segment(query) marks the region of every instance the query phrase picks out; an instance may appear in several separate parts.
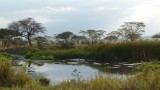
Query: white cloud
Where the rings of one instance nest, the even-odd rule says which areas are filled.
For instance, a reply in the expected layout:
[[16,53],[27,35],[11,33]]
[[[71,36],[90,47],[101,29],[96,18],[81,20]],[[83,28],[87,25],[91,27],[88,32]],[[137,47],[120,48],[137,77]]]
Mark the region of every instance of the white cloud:
[[160,28],[159,21],[160,23],[160,17],[159,19],[160,15],[160,14],[159,10],[160,12],[160,7],[155,6],[155,3],[149,1],[145,3],[146,4],[135,6],[133,7],[128,9],[128,12],[131,14],[127,17],[121,18],[121,21],[135,21],[144,22],[146,25],[146,35],[152,35],[158,32],[159,32]]
[[145,5],[137,6],[136,6],[132,8],[130,8],[130,11],[133,12],[132,15],[126,18],[127,19],[129,20],[130,19],[138,21],[147,21],[151,19],[153,18],[151,17],[160,16],[160,11],[159,13],[160,8],[158,8],[148,4]]
[[7,26],[12,20],[7,18],[1,17],[0,18],[0,25],[2,28],[6,28]]
[[113,10],[118,10],[118,8],[114,7],[108,7],[104,6],[100,6],[96,8],[96,11],[100,11]]
[[36,21],[41,23],[44,24],[56,22],[58,20],[54,20],[52,19],[47,17],[37,16],[35,17],[34,17]]
[[31,9],[22,11],[25,13],[36,14],[41,14],[45,13],[54,14],[65,13],[70,12],[75,10],[75,8],[69,7],[56,8],[48,7],[43,7],[45,8],[35,9]]

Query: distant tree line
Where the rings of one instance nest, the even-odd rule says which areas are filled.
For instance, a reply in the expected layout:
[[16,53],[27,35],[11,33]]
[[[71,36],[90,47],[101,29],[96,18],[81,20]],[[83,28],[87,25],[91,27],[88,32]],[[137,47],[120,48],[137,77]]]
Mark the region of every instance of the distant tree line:
[[[53,44],[61,47],[61,46],[65,48],[75,45],[90,45],[104,43],[109,42],[107,43],[113,42],[111,43],[118,42],[124,42],[140,40],[141,38],[141,37],[145,31],[145,24],[142,22],[124,22],[124,24],[119,27],[116,31],[107,32],[104,30],[96,30],[92,29],[84,30],[80,30],[78,35],[70,31],[66,31],[52,36],[38,36],[39,33],[45,33],[46,30],[44,26],[43,25],[32,18],[29,18],[31,17],[20,20],[11,22],[8,26],[8,28],[0,29],[0,38],[2,46],[7,47],[11,46],[9,45],[13,45],[16,47],[27,44],[31,47],[33,42],[39,48],[44,48],[48,46],[46,45],[50,45]],[[157,41],[160,37],[159,35],[156,35],[152,37],[156,39]]]

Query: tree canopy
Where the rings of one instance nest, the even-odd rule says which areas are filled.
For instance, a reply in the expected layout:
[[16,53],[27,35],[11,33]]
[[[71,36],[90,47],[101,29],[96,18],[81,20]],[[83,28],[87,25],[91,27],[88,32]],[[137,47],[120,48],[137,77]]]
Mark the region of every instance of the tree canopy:
[[67,42],[73,37],[73,33],[68,31],[64,32],[63,32],[57,35],[56,34],[56,38],[61,39],[66,43]]
[[120,29],[118,29],[119,34],[120,32],[121,37],[127,41],[129,39],[132,41],[134,41],[140,38],[143,32],[144,34],[145,30],[145,28],[144,30],[145,26],[143,22],[125,22],[123,25],[122,24]]
[[44,33],[45,32],[45,28],[43,27],[41,23],[39,23],[32,18],[28,17],[30,18],[26,18],[18,21],[14,21],[9,24],[8,27],[10,30],[16,31],[20,33],[21,33],[21,35],[27,39],[30,46],[32,46],[31,39],[31,37],[39,33]]

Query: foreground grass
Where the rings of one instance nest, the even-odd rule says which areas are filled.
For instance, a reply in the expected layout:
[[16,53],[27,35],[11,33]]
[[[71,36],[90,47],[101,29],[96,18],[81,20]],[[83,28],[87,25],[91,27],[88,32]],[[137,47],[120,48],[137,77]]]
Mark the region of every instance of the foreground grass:
[[160,71],[149,71],[146,73],[140,73],[127,79],[117,79],[109,77],[105,77],[101,76],[96,78],[97,79],[93,79],[87,82],[74,83],[72,82],[64,82],[58,85],[53,87],[54,90],[160,90]]
[[16,70],[16,68],[13,68],[11,60],[11,56],[8,54],[0,54],[0,90],[46,90],[44,89],[49,90],[49,87],[45,87],[48,85],[49,80],[45,78],[41,78],[38,80],[36,80],[32,78],[29,76],[28,75],[26,71],[26,69],[27,68],[23,67],[20,69]]
[[63,82],[57,85],[53,86],[43,86],[34,82],[30,83],[27,84],[22,87],[17,87],[5,88],[1,88],[1,90],[160,90],[160,71],[149,71],[148,73],[142,74],[142,73],[135,76],[131,77],[127,79],[117,79],[109,77],[99,76],[97,78],[89,80],[90,81],[69,81]]

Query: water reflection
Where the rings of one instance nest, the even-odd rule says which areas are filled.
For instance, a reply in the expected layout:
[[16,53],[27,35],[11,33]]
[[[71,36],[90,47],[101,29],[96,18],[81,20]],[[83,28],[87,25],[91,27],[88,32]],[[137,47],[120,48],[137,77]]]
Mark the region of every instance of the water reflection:
[[65,80],[73,79],[74,77],[71,75],[75,69],[79,71],[82,76],[83,79],[86,79],[92,77],[96,77],[94,76],[99,74],[97,73],[101,73],[96,69],[94,69],[88,66],[84,65],[70,65],[58,64],[50,63],[46,63],[42,66],[38,66],[34,64],[32,64],[31,68],[32,66],[35,70],[35,72],[40,73],[44,73],[46,76],[47,77],[50,79],[51,79],[52,83],[55,83]]
[[[73,77],[74,70],[76,70],[81,73],[79,73],[82,79],[88,79],[93,78],[98,75],[101,75],[110,76],[114,78],[126,78],[127,75],[128,77],[128,72],[130,73],[135,68],[129,68],[125,67],[128,65],[126,63],[118,64],[117,63],[114,65],[108,64],[104,66],[99,65],[95,65],[91,63],[85,64],[86,63],[74,64],[70,62],[68,65],[68,62],[64,63],[65,62],[59,62],[41,61],[34,61],[30,66],[29,68],[28,66],[28,71],[29,75],[30,75],[36,78],[37,77],[45,76],[46,77],[50,79],[52,84],[55,84],[65,80],[69,80],[74,78],[76,77]],[[21,61],[20,64],[25,64],[25,62]],[[126,65],[123,65],[124,64]]]

